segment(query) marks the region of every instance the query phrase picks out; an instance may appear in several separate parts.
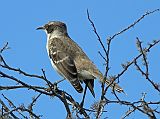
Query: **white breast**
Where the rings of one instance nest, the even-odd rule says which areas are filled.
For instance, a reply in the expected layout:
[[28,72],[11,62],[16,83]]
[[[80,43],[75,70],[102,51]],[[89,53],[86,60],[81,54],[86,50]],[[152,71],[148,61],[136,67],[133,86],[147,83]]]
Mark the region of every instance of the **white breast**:
[[[50,57],[49,58],[53,68],[58,72],[59,72],[56,66]],[[46,47],[48,55],[49,57],[49,46],[48,48],[49,44],[48,46],[49,40],[49,36],[47,36],[47,42]]]

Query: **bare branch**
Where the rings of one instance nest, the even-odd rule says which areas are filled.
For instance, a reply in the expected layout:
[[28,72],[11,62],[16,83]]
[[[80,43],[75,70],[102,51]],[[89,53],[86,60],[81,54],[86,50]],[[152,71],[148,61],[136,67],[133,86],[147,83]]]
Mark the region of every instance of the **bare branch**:
[[[69,93],[61,89],[61,88],[57,85],[65,79],[55,81],[53,83],[48,80],[46,75],[45,70],[41,69],[42,73],[41,75],[35,74],[31,74],[24,71],[19,68],[15,68],[11,66],[6,62],[4,56],[3,58],[2,52],[9,48],[7,43],[4,47],[0,49],[0,66],[2,69],[0,72],[0,77],[8,81],[12,81],[16,82],[16,85],[0,85],[0,90],[8,90],[6,91],[12,90],[16,91],[16,89],[24,89],[24,88],[34,91],[36,96],[33,97],[30,103],[26,106],[22,104],[20,106],[16,106],[9,98],[4,95],[1,97],[6,101],[0,100],[0,104],[2,108],[0,110],[0,118],[6,117],[10,117],[16,119],[20,119],[19,114],[22,118],[26,119],[30,118],[34,119],[40,119],[40,116],[33,112],[36,104],[37,106],[38,101],[43,95],[51,97],[56,97],[62,103],[67,114],[66,118],[70,119],[75,117],[78,118],[83,118],[90,119],[92,114],[98,119],[105,113],[103,112],[109,112],[109,110],[106,110],[106,107],[112,104],[122,105],[127,107],[126,113],[121,117],[124,119],[132,114],[137,111],[141,113],[150,118],[154,119],[156,118],[156,114],[160,114],[159,107],[160,101],[146,101],[146,94],[143,94],[141,98],[136,101],[131,102],[127,100],[122,100],[115,91],[114,88],[116,84],[115,81],[119,82],[119,80],[124,73],[127,72],[129,67],[134,64],[138,70],[146,79],[146,81],[150,82],[154,88],[160,92],[160,86],[152,81],[149,76],[149,66],[148,62],[147,55],[151,48],[158,44],[160,40],[154,41],[153,43],[149,44],[148,48],[143,48],[141,41],[137,37],[137,43],[138,49],[140,53],[130,61],[122,64],[123,70],[115,76],[108,76],[108,74],[110,67],[110,59],[111,41],[119,35],[134,27],[138,23],[147,16],[156,12],[160,11],[159,9],[151,11],[147,12],[135,21],[130,25],[119,32],[116,33],[112,36],[107,39],[107,46],[104,45],[102,39],[98,33],[94,23],[90,17],[89,11],[87,9],[87,17],[100,44],[105,54],[105,55],[99,51],[100,56],[104,59],[106,68],[104,79],[105,81],[109,77],[110,81],[110,84],[106,86],[103,82],[101,88],[101,96],[99,100],[91,105],[91,106],[88,110],[86,107],[82,107],[82,105],[76,101],[76,97],[74,97]],[[21,79],[25,77],[37,79],[41,81],[45,82],[46,86],[37,86],[27,83]],[[114,97],[114,100],[107,97],[107,99],[105,95],[108,89],[111,85],[113,86],[112,93]],[[145,69],[144,69],[137,63],[139,58],[142,58]],[[14,75],[10,74],[10,72],[15,74],[19,75]],[[25,115],[27,111],[27,116]],[[17,76],[21,76],[20,78]]]
[[[119,77],[121,76],[125,73],[130,66],[135,63],[135,61],[141,57],[142,55],[142,53],[139,54],[139,55],[135,57],[132,61],[128,62],[127,65],[125,65],[124,69],[118,74],[116,75],[118,76],[115,76],[114,80],[121,78]],[[146,51],[147,52],[149,52],[151,48],[160,42],[160,40],[158,40],[156,41],[149,45],[149,46]]]
[[88,9],[87,10],[87,17],[93,28],[93,30],[97,37],[99,42],[100,42],[101,45],[105,53],[106,54],[107,54],[104,44],[103,44],[101,39],[97,31],[93,21],[90,19],[90,17]]
[[117,36],[125,32],[126,31],[127,31],[131,28],[132,28],[138,23],[142,20],[147,16],[156,12],[160,11],[160,9],[155,9],[155,10],[147,12],[144,14],[130,25],[125,28],[119,32],[115,34],[108,39],[112,40],[113,39]]
[[143,49],[140,41],[138,37],[137,38],[137,46],[139,50],[139,52],[142,54],[143,58],[142,56],[144,64],[144,65],[146,69],[146,71],[144,72],[137,63],[137,61],[134,62],[136,67],[137,67],[137,70],[141,72],[140,73],[144,76],[145,76],[145,77],[152,85],[156,90],[160,92],[160,89],[158,85],[152,81],[149,77],[149,66],[148,65],[146,53],[150,51],[147,49]]
[[8,41],[4,46],[4,47],[0,49],[0,54],[5,50],[10,49],[8,46]]

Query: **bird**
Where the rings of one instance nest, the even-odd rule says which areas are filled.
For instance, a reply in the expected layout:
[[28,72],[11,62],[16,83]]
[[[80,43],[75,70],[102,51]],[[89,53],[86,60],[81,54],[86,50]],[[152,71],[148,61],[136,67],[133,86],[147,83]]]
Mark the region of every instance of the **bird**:
[[47,42],[46,46],[49,58],[54,69],[64,78],[68,80],[78,93],[82,93],[84,89],[83,88],[81,84],[83,81],[86,85],[86,86],[90,91],[93,96],[94,97],[95,97],[94,88],[94,80],[99,78],[100,82],[104,82],[108,85],[111,83],[110,87],[120,93],[123,92],[123,89],[116,83],[108,79],[105,79],[104,81],[104,76],[96,66],[89,58],[79,45],[74,41],[72,40],[68,34],[67,29],[67,25],[64,23],[60,21],[49,21],[49,22],[42,26],[37,28],[37,30],[43,30],[46,32],[47,36]]

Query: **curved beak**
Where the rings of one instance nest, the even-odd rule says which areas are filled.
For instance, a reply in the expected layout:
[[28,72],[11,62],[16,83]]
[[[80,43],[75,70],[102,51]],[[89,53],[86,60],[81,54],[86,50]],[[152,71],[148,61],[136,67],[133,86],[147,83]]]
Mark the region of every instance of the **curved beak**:
[[35,30],[42,30],[46,29],[42,26],[43,27],[39,27]]

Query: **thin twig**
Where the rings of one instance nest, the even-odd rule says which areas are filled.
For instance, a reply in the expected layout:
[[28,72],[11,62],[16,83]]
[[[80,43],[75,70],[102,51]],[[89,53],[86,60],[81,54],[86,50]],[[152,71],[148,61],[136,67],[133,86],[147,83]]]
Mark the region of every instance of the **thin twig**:
[[96,34],[97,38],[101,45],[105,53],[107,53],[106,49],[103,43],[102,42],[102,41],[97,31],[93,21],[91,19],[89,14],[89,10],[87,8],[87,17],[93,28],[94,33]]
[[[139,55],[135,57],[132,61],[128,62],[127,64],[122,71],[115,76],[114,81],[119,78],[121,77],[119,76],[122,76],[128,69],[131,65],[135,63],[135,60],[139,59],[142,55],[142,53],[139,54]],[[160,42],[160,40],[155,41],[154,43],[150,44],[146,51],[149,52],[151,48]]]
[[132,28],[143,19],[147,16],[156,12],[160,11],[160,9],[155,9],[155,10],[147,12],[144,14],[130,25],[125,28],[119,32],[110,37],[110,40],[114,39],[115,37],[123,33],[129,29]]
[[147,49],[143,49],[141,43],[141,42],[137,36],[137,46],[139,50],[139,51],[142,55],[143,60],[145,68],[146,68],[146,71],[144,72],[137,63],[136,59],[134,63],[137,68],[138,72],[139,70],[143,77],[144,75],[145,77],[152,85],[159,93],[160,91],[160,89],[157,84],[152,81],[149,77],[149,65],[148,65],[146,53],[150,51]]
[[10,49],[8,46],[8,41],[4,46],[4,47],[0,49],[0,54],[5,50]]

